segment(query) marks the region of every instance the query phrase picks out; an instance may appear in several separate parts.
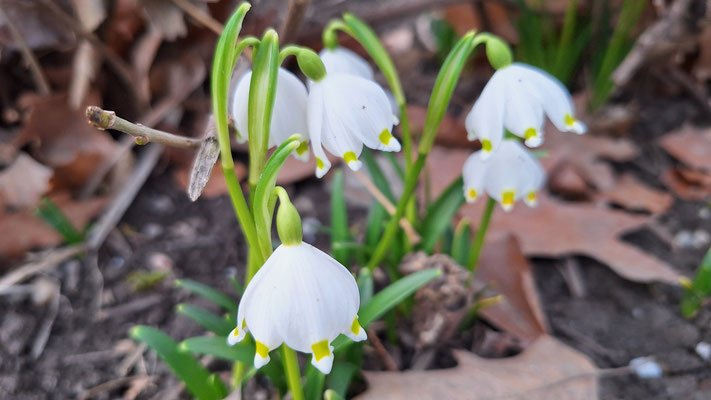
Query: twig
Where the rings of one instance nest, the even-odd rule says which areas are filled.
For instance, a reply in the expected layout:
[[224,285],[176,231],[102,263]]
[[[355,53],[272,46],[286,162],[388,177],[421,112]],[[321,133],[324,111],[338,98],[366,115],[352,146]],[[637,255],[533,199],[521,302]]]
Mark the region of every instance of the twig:
[[299,31],[302,25],[306,11],[311,0],[289,0],[289,3],[285,19],[280,30],[280,38],[283,43],[288,43],[295,42]]
[[154,380],[154,377],[149,376],[145,375],[135,375],[133,376],[120,378],[108,381],[101,384],[93,387],[87,390],[78,396],[78,400],[85,400],[100,394],[123,386],[137,380]]
[[205,13],[190,2],[186,0],[172,0],[174,4],[183,10],[187,14],[197,21],[211,30],[217,35],[221,35],[224,28],[224,26],[210,15]]
[[102,130],[111,129],[117,130],[133,136],[137,144],[143,145],[151,142],[162,144],[173,147],[196,150],[200,147],[203,140],[176,135],[130,122],[117,116],[114,111],[106,111],[96,106],[89,106],[86,110],[86,115],[90,123],[94,126]]
[[377,335],[374,329],[368,328],[367,330],[368,338],[373,345],[376,351],[385,365],[386,370],[395,372],[398,371],[397,365],[384,346]]
[[107,61],[127,87],[140,103],[146,103],[147,99],[139,98],[140,94],[134,89],[134,81],[133,74],[129,66],[94,34],[86,31],[82,28],[82,24],[58,6],[54,0],[38,0],[66,26],[73,31],[79,36],[90,42]]
[[582,278],[582,274],[579,263],[572,257],[567,257],[564,262],[564,265],[560,271],[570,290],[574,298],[581,298],[585,297],[587,290],[583,279]]
[[43,320],[32,346],[31,351],[32,359],[37,360],[42,354],[50,335],[52,326],[55,321],[58,314],[60,302],[60,290],[57,284],[54,289],[53,297],[52,297],[47,314]]
[[81,245],[60,248],[53,250],[39,261],[26,264],[8,273],[0,279],[0,294],[4,293],[12,286],[23,281],[28,278],[34,275],[49,269],[64,261],[85,251],[87,246]]
[[[366,188],[371,194],[386,210],[392,216],[395,212],[395,207],[383,193],[360,171],[355,171],[354,173],[356,177]],[[408,237],[411,243],[414,244],[421,242],[421,238],[414,229],[410,223],[406,218],[401,218],[399,222],[400,225]]]
[[91,231],[86,242],[87,248],[91,250],[97,250],[101,245],[111,231],[119,221],[128,207],[156,164],[163,149],[162,145],[154,144],[148,147],[141,157],[129,180],[126,184],[114,199],[105,213],[101,217]]
[[100,314],[97,317],[98,320],[103,320],[109,317],[120,316],[137,312],[153,306],[162,301],[163,297],[159,294],[155,294],[144,297],[107,309],[102,310]]
[[13,21],[5,11],[5,4],[4,0],[0,0],[0,15],[4,19],[11,34],[22,52],[23,56],[29,67],[38,90],[41,95],[44,96],[49,95],[51,91],[50,87],[42,71],[38,61],[32,52]]

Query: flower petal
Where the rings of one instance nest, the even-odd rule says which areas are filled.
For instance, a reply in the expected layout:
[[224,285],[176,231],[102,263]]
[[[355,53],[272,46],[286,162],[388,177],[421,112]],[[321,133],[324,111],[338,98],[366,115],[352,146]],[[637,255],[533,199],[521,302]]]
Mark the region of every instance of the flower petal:
[[509,82],[506,99],[504,122],[505,128],[514,134],[525,139],[526,145],[532,147],[536,147],[543,143],[543,138],[544,114],[543,108],[537,97],[528,92],[522,86],[522,82],[515,79]]
[[231,115],[233,119],[237,133],[237,141],[242,144],[248,140],[248,105],[250,82],[252,73],[251,70],[243,74],[237,84],[232,98],[231,111]]
[[464,197],[467,202],[471,203],[477,200],[484,191],[486,174],[489,164],[482,159],[482,151],[478,151],[469,156],[464,164],[462,172],[464,184]]
[[324,127],[325,118],[324,99],[324,93],[323,86],[319,84],[314,84],[308,96],[307,111],[307,118],[308,128],[311,137],[312,147],[316,161],[317,166],[314,174],[319,178],[323,177],[327,173],[331,166],[331,164],[323,150],[322,143],[322,131]]
[[374,75],[373,70],[368,62],[363,58],[349,49],[342,47],[331,49],[324,48],[319,55],[326,69],[327,74],[349,74],[358,76],[370,80],[374,80]]
[[471,142],[477,138],[482,142],[482,159],[486,159],[496,150],[503,139],[504,135],[504,128],[503,123],[505,110],[506,88],[507,90],[506,75],[500,70],[495,73],[484,88],[480,96],[475,103],[465,121],[465,126],[468,133],[468,138]]
[[499,203],[505,211],[511,210],[515,202],[520,199],[523,194],[522,184],[526,179],[523,168],[525,152],[523,146],[516,140],[504,140],[499,149],[490,159],[485,179],[485,185],[487,193]]
[[330,343],[326,340],[322,340],[313,344],[311,348],[312,355],[311,364],[318,369],[321,373],[325,374],[329,374],[332,368],[334,358],[333,353],[334,347],[328,344]]

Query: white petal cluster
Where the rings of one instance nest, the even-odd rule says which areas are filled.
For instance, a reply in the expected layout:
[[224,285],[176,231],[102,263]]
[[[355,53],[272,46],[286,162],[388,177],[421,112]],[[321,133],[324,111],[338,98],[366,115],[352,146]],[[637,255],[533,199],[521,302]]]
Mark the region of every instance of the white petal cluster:
[[254,365],[258,369],[270,361],[269,352],[284,343],[292,349],[313,355],[311,363],[325,374],[330,372],[333,361],[333,347],[329,344],[341,333],[356,341],[366,340],[365,330],[359,325],[357,317],[360,301],[358,289],[355,280],[348,270],[329,255],[306,243],[291,246],[283,245],[277,248],[249,283],[239,305],[236,327],[227,338],[229,344],[233,345],[243,339],[249,330],[256,341]]
[[477,151],[468,158],[463,167],[464,195],[467,202],[473,202],[485,192],[499,203],[505,211],[510,211],[517,200],[522,199],[530,206],[536,206],[536,192],[544,184],[545,174],[539,162],[531,155],[529,151],[516,140],[508,139],[502,141],[498,149],[487,160],[483,150]]
[[[303,137],[301,143],[294,153],[295,158],[307,161],[309,157],[308,148],[309,137],[306,119],[306,111],[308,94],[305,86],[294,74],[283,68],[278,68],[277,85],[274,102],[269,139],[269,147],[278,146],[294,134],[299,134]],[[241,77],[236,87],[232,101],[232,114],[238,134],[238,140],[246,142],[248,133],[248,111],[249,93],[252,73],[250,70]]]
[[555,78],[546,72],[534,67],[519,63],[515,63],[496,71],[483,90],[479,98],[466,118],[466,126],[469,140],[480,139],[484,158],[493,153],[502,142],[505,129],[516,135],[525,139],[525,144],[534,148],[543,142],[544,113],[551,120],[558,130],[580,134],[586,132],[586,125],[575,119],[572,100],[566,88]]
[[393,115],[387,96],[382,88],[375,82],[355,75],[340,73],[331,73],[327,72],[327,76],[320,81],[313,83],[308,97],[307,116],[308,127],[317,164],[316,176],[320,178],[327,173],[331,165],[322,148],[339,157],[342,157],[352,170],[359,170],[363,164],[358,160],[364,145],[370,148],[386,151],[400,151],[401,146],[397,139],[393,137],[392,130],[398,119]]

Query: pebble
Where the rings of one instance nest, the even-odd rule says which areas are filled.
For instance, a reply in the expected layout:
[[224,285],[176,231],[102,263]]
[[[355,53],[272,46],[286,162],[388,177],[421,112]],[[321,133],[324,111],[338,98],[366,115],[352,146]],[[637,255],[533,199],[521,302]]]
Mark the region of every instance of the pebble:
[[660,378],[663,374],[662,370],[658,363],[654,361],[652,357],[637,357],[630,361],[629,365],[637,376],[642,379],[651,379]]
[[711,344],[704,342],[699,342],[695,347],[695,352],[705,361],[709,361],[710,358],[711,360]]
[[154,223],[149,223],[145,225],[144,225],[142,229],[142,233],[146,235],[147,237],[151,239],[155,239],[156,238],[162,234],[164,230],[162,226],[158,224]]
[[710,216],[711,218],[711,209],[707,207],[702,207],[704,208],[699,209],[698,216],[701,219],[708,219]]
[[159,252],[152,252],[148,257],[148,264],[151,269],[157,271],[162,271],[169,272],[173,270],[174,262],[167,254]]
[[685,249],[692,248],[694,244],[694,236],[692,232],[687,230],[683,230],[676,233],[674,237],[673,242],[674,246],[680,249]]

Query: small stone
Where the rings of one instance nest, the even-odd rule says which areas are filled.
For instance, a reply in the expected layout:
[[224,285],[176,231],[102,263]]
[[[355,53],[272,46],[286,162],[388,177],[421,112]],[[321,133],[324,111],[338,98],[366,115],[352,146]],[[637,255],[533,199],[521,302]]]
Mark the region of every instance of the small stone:
[[168,213],[174,210],[174,204],[170,197],[166,196],[156,196],[153,200],[151,204],[154,211],[161,213]]
[[698,212],[698,217],[701,219],[709,219],[710,216],[711,218],[711,209],[707,207],[702,207]]
[[652,357],[639,357],[631,360],[629,364],[633,371],[639,378],[644,379],[651,379],[660,378],[663,374],[662,370],[658,363],[654,361]]
[[674,237],[673,242],[674,246],[680,249],[688,249],[694,247],[694,234],[690,231],[684,230],[678,232]]
[[162,226],[158,224],[154,223],[149,223],[145,225],[144,225],[142,229],[142,233],[146,235],[148,238],[152,239],[156,238],[162,234],[164,230]]
[[693,232],[693,247],[699,249],[706,248],[708,244],[711,240],[711,236],[706,230],[699,229]]
[[154,252],[149,255],[148,260],[148,264],[150,269],[157,271],[162,271],[169,272],[173,270],[174,262],[167,254],[158,252]]
[[48,278],[41,276],[33,281],[32,286],[32,300],[33,304],[41,306],[48,304],[57,294],[59,290],[59,285],[54,281]]
[[704,342],[699,342],[695,347],[695,352],[705,361],[709,361],[710,358],[711,360],[711,344]]

